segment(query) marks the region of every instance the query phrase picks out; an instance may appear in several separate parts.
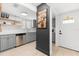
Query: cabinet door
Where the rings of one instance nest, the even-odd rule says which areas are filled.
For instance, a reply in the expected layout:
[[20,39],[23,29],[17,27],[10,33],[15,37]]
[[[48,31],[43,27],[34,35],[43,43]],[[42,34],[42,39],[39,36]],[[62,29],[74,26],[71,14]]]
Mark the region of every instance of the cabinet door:
[[1,42],[1,46],[0,50],[2,51],[8,49],[8,38],[9,40],[8,36],[1,36],[0,40]]
[[26,35],[26,41],[27,43],[31,41],[30,36],[30,34],[28,32]]
[[23,44],[26,44],[27,42],[26,38],[26,34],[24,34],[23,37]]
[[32,41],[36,40],[36,33],[34,32],[30,32],[26,34],[26,40],[27,44],[28,42],[32,42]]
[[29,33],[29,35],[31,37],[29,37],[31,41],[37,40],[36,39],[36,32],[33,32]]
[[8,44],[8,48],[10,48],[15,47],[16,43],[16,36],[14,35],[9,35]]

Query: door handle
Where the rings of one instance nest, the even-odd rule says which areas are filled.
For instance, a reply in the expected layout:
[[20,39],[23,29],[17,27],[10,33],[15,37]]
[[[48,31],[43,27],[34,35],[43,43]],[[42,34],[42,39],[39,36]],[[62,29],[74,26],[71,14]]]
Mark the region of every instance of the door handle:
[[59,32],[60,36],[62,33],[60,29]]
[[52,29],[52,32],[54,32],[54,29]]
[[61,35],[63,33],[58,33]]

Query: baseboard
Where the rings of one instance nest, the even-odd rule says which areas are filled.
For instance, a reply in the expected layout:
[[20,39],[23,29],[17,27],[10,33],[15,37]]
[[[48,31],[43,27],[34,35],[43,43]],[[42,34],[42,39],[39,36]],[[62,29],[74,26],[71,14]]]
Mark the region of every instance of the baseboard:
[[49,56],[50,54],[47,52],[38,47],[35,48],[40,51]]

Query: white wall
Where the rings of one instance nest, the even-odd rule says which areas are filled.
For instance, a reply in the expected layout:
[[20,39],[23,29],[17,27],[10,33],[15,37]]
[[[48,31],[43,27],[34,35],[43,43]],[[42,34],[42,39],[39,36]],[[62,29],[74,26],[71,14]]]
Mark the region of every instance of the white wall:
[[[67,32],[68,34],[69,32],[69,36],[65,37],[66,40],[66,38],[74,41],[74,44],[76,44],[76,46],[79,41],[79,10],[75,10],[73,11],[64,13],[56,16],[56,44],[59,45],[60,43],[60,39],[59,30],[61,29],[62,31],[60,24],[61,26],[61,22],[63,22],[64,18],[63,20],[64,16],[73,16],[74,20],[75,20],[74,23],[70,24],[64,24],[65,28]],[[69,29],[66,29],[67,28]]]
[[32,20],[28,20],[27,19],[26,24],[27,29],[31,29],[33,25],[32,22]]

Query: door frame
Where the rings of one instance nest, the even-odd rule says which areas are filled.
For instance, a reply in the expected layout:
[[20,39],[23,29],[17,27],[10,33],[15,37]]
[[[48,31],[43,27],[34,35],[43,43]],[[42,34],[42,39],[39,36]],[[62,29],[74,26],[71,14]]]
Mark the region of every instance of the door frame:
[[[49,32],[50,30],[49,35],[50,35],[49,40],[49,45],[50,53],[49,51],[51,57],[53,55],[53,51],[52,48],[53,50],[52,38],[52,15],[53,17],[52,12],[53,14],[52,9],[50,6],[50,16],[49,27],[50,28]],[[49,5],[49,4],[48,3],[48,5]]]

